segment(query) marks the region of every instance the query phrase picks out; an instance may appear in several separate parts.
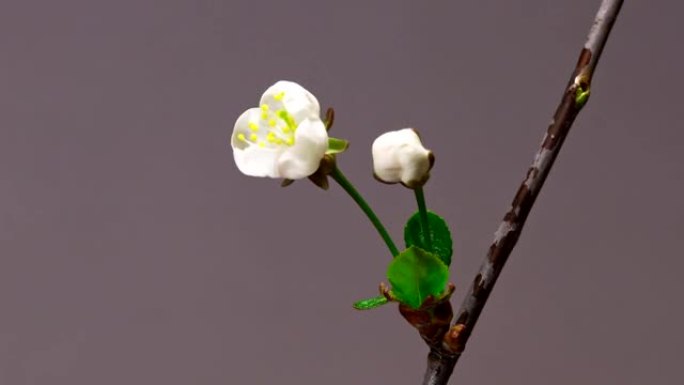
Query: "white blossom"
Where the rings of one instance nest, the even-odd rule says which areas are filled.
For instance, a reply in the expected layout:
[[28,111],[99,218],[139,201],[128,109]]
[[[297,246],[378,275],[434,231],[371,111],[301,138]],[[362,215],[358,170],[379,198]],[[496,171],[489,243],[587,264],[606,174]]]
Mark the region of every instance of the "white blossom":
[[262,96],[258,107],[248,109],[236,121],[231,138],[231,144],[236,165],[241,172],[249,176],[294,179],[304,178],[316,172],[328,148],[328,136],[325,125],[320,117],[320,107],[316,98],[308,91],[298,84],[290,81],[279,81],[267,89]]
[[385,133],[376,138],[372,146],[372,151],[374,174],[376,178],[385,183],[401,183],[410,188],[421,186],[429,179],[429,172],[435,159],[430,151],[424,148],[417,133],[411,127],[399,130]]

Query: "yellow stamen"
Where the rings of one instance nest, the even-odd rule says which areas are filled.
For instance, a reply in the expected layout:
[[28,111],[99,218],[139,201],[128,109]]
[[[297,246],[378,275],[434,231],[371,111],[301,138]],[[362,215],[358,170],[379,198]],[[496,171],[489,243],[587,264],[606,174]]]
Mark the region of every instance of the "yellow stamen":
[[285,92],[283,91],[281,92],[280,92],[275,95],[274,96],[275,100],[280,101],[284,98]]
[[271,119],[268,121],[268,125],[271,127],[275,127],[276,123],[275,119]]
[[250,129],[251,130],[255,132],[258,131],[259,127],[255,122],[249,122],[248,125]]
[[268,119],[268,113],[266,112],[262,112],[261,117],[262,120],[264,120]]
[[290,132],[290,128],[287,126],[285,126],[280,129],[284,132],[282,133],[286,133],[286,134]]
[[294,137],[288,137],[286,141],[287,145],[288,145],[292,146],[294,143]]
[[237,136],[238,139],[242,141],[246,141],[245,135],[243,133],[239,133]]
[[256,142],[258,138],[256,134],[255,135],[254,133],[250,135],[250,139],[252,142]]
[[276,137],[274,133],[273,132],[269,132],[267,135],[267,141],[271,143],[275,143],[276,141]]
[[264,148],[266,144],[264,143],[266,142],[260,141],[258,142],[258,146]]
[[269,108],[270,107],[266,104],[262,104],[260,107],[263,112],[268,112]]

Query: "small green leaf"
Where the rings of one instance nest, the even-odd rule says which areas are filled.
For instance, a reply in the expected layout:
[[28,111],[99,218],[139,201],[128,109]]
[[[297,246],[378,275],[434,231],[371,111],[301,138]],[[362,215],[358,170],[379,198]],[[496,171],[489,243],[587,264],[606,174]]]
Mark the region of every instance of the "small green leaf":
[[589,98],[590,94],[590,76],[587,72],[583,72],[576,76],[574,81],[575,93],[575,107],[580,110],[587,102]]
[[353,307],[358,310],[368,310],[376,308],[388,303],[388,299],[383,295],[379,295],[379,296],[358,301],[353,304]]
[[418,211],[410,217],[405,226],[404,231],[404,236],[406,247],[417,246],[425,250],[435,254],[449,267],[453,251],[451,234],[448,225],[444,219],[432,212],[428,211],[428,219],[431,238],[431,247],[428,247],[427,239],[427,235],[423,230],[421,223],[420,213]]
[[578,87],[575,94],[575,103],[577,108],[581,108],[585,105],[589,98],[590,94],[590,90],[583,87]]
[[414,308],[419,308],[428,296],[437,296],[444,292],[448,281],[448,268],[439,257],[416,246],[411,246],[393,259],[388,268],[387,273],[388,280],[392,286],[392,294],[400,302]]
[[328,143],[328,150],[327,148],[326,154],[335,154],[343,152],[348,148],[349,144],[347,140],[330,137],[329,136]]

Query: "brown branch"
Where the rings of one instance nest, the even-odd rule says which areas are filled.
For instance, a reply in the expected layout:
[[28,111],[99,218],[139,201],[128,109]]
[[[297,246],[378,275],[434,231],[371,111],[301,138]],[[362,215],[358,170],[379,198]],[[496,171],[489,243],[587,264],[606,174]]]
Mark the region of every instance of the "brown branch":
[[541,145],[514,198],[510,209],[505,215],[495,234],[495,238],[477,275],[457,314],[456,323],[445,333],[441,344],[431,344],[428,363],[423,385],[442,385],[446,384],[458,359],[464,350],[466,344],[502,269],[517,241],[533,205],[575,119],[587,100],[593,74],[605,44],[622,5],[623,0],[603,0],[601,4],[571,77],[563,92],[563,96],[543,139]]

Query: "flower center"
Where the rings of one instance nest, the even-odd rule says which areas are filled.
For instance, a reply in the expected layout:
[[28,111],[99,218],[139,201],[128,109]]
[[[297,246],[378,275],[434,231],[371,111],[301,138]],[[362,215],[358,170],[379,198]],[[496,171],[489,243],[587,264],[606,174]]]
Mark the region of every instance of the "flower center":
[[238,139],[244,142],[257,145],[261,147],[275,148],[283,146],[290,146],[294,145],[295,139],[295,132],[297,128],[297,124],[291,114],[286,109],[271,110],[267,103],[260,106],[261,112],[258,118],[250,120],[248,124],[249,130],[249,134],[242,133],[238,134]]

